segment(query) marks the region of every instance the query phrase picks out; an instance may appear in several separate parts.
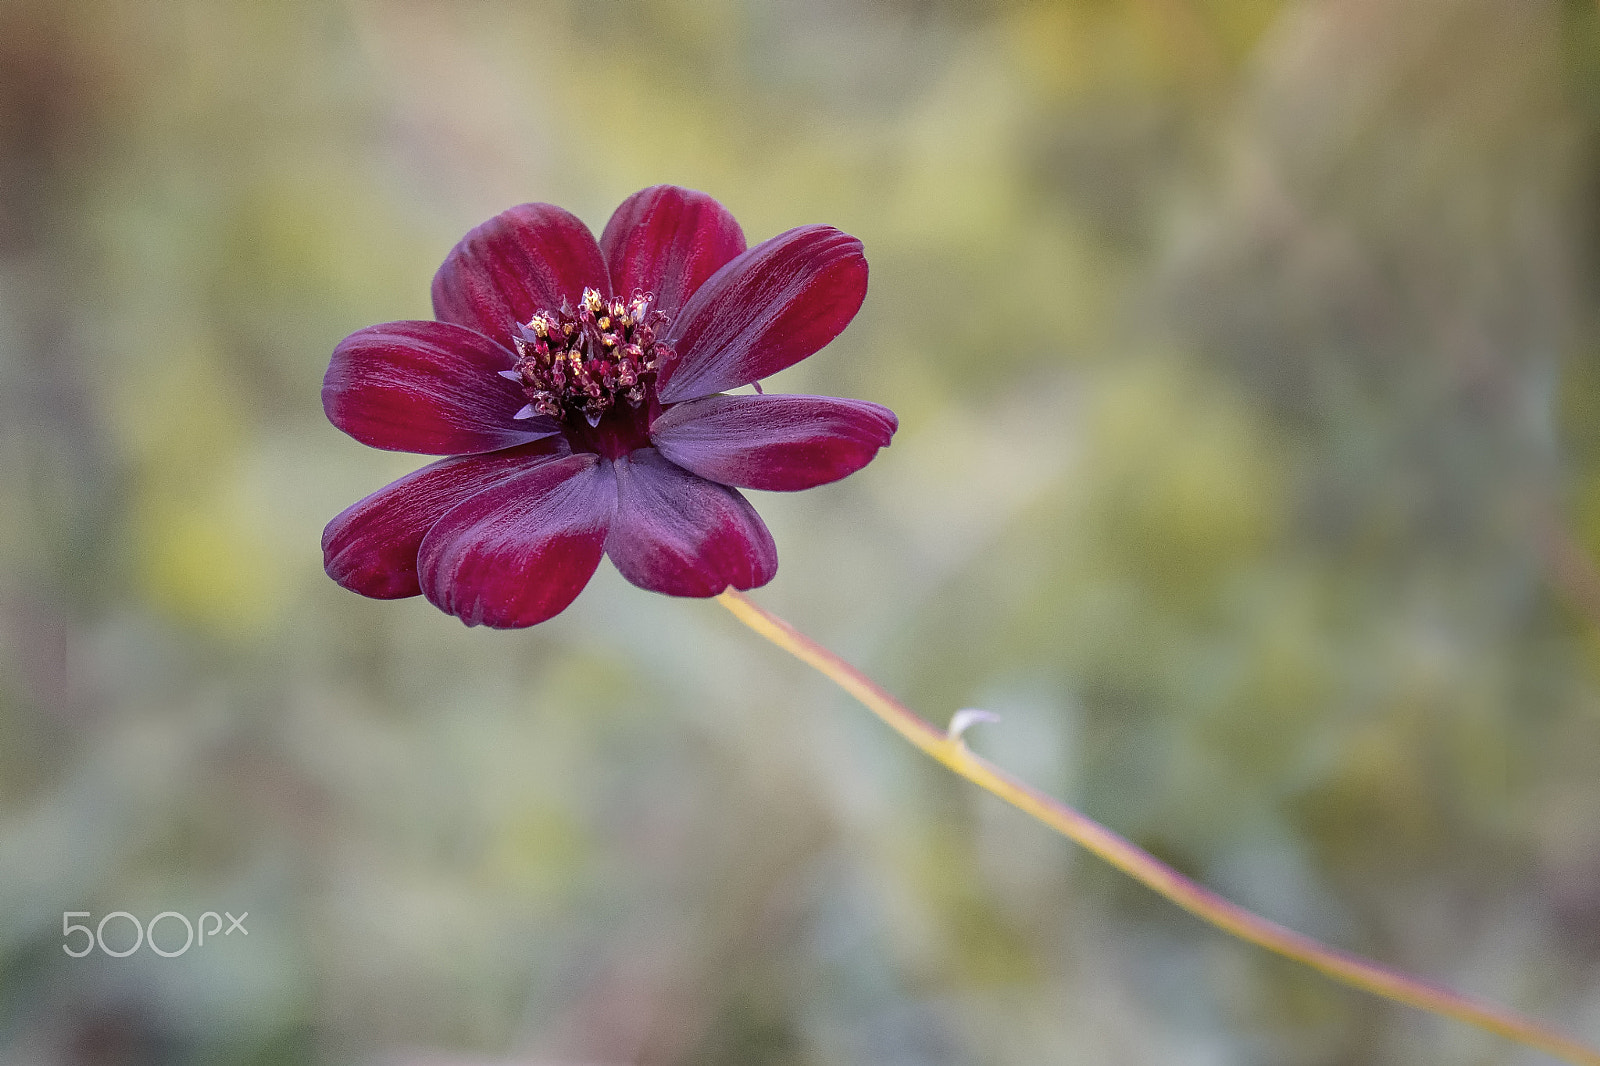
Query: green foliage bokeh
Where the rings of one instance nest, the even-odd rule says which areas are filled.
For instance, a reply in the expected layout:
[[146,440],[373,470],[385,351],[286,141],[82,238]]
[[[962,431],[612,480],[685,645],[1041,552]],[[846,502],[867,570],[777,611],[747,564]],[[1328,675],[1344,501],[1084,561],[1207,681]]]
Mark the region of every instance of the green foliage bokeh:
[[[842,338],[770,387],[873,399],[900,413],[895,444],[858,476],[796,497],[753,494],[780,544],[781,572],[758,597],[938,722],[964,705],[1000,712],[973,746],[1244,904],[1326,940],[1600,1034],[1600,576],[1600,327],[1595,315],[1600,41],[1594,5],[1550,0],[1274,0],[501,2],[16,0],[0,8],[0,1032],[0,1061],[48,1063],[1274,1063],[1512,1062],[1508,1045],[1391,1009],[1217,936],[906,750],[855,706],[708,605],[634,591],[606,566],[572,610],[527,633],[470,632],[420,601],[366,602],[323,577],[317,538],[327,517],[422,461],[364,449],[325,424],[316,395],[331,346],[356,327],[427,314],[431,272],[463,231],[514,202],[547,199],[599,226],[627,193],[660,181],[703,188],[731,207],[752,239],[823,221],[863,238],[873,275],[866,307]],[[250,934],[177,957],[64,957],[60,913],[250,911]]]

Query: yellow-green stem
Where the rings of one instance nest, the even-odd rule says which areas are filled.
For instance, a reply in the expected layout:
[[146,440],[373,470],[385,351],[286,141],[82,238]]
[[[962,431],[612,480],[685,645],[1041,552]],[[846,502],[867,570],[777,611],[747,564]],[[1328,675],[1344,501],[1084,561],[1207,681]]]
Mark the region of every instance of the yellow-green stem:
[[937,728],[898,702],[852,666],[731,588],[717,600],[751,629],[828,677],[918,748],[954,772],[1047,825],[1172,902],[1227,933],[1315,969],[1340,982],[1418,1009],[1457,1019],[1581,1066],[1600,1066],[1600,1052],[1525,1017],[1325,945],[1253,913],[1209,891],[1088,817],[1013,777],[971,752],[960,738]]

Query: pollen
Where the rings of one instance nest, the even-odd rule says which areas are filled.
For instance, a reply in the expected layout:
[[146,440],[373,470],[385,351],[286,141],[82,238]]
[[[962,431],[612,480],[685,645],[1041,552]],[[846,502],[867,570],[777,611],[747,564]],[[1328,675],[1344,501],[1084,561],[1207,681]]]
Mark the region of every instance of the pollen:
[[528,403],[514,417],[527,418],[539,413],[558,419],[580,416],[593,427],[618,402],[637,409],[652,392],[659,368],[674,353],[657,338],[666,332],[667,315],[653,308],[651,294],[637,293],[627,300],[615,297],[608,300],[593,288],[584,289],[575,310],[565,301],[559,310],[541,310],[515,329],[512,337],[519,358],[516,369],[501,374],[520,383]]

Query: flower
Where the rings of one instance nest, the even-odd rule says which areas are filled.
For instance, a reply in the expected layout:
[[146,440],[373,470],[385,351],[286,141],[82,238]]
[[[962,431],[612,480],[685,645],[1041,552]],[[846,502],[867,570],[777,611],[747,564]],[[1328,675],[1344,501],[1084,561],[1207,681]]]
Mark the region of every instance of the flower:
[[894,413],[875,403],[827,397],[728,393],[813,355],[846,328],[864,300],[868,271],[859,240],[827,225],[797,227],[749,249],[733,215],[707,194],[660,185],[629,196],[596,239],[577,217],[548,203],[516,206],[474,229],[451,251],[432,282],[434,321],[393,322],[356,331],[336,346],[323,386],[323,407],[334,426],[372,447],[447,456],[389,485],[334,517],[323,534],[325,570],[342,587],[378,599],[418,595],[470,625],[525,627],[550,618],[572,603],[605,554],[632,584],[664,594],[704,597],[765,584],[777,571],[776,549],[767,528],[739,489],[800,490],[837,480],[866,465],[898,428]]

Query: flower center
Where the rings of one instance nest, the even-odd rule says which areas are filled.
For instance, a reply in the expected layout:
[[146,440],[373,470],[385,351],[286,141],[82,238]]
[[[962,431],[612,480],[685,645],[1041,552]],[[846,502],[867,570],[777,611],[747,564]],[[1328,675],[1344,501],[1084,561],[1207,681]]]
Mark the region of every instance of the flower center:
[[597,290],[586,288],[575,311],[564,301],[559,311],[543,310],[515,330],[513,339],[519,358],[516,369],[501,374],[520,383],[529,402],[515,417],[528,418],[540,413],[558,419],[581,415],[591,427],[597,427],[605,413],[621,400],[637,409],[651,393],[659,367],[674,354],[656,336],[666,331],[667,315],[653,308],[651,295],[638,293],[625,303],[620,297],[605,301]]

